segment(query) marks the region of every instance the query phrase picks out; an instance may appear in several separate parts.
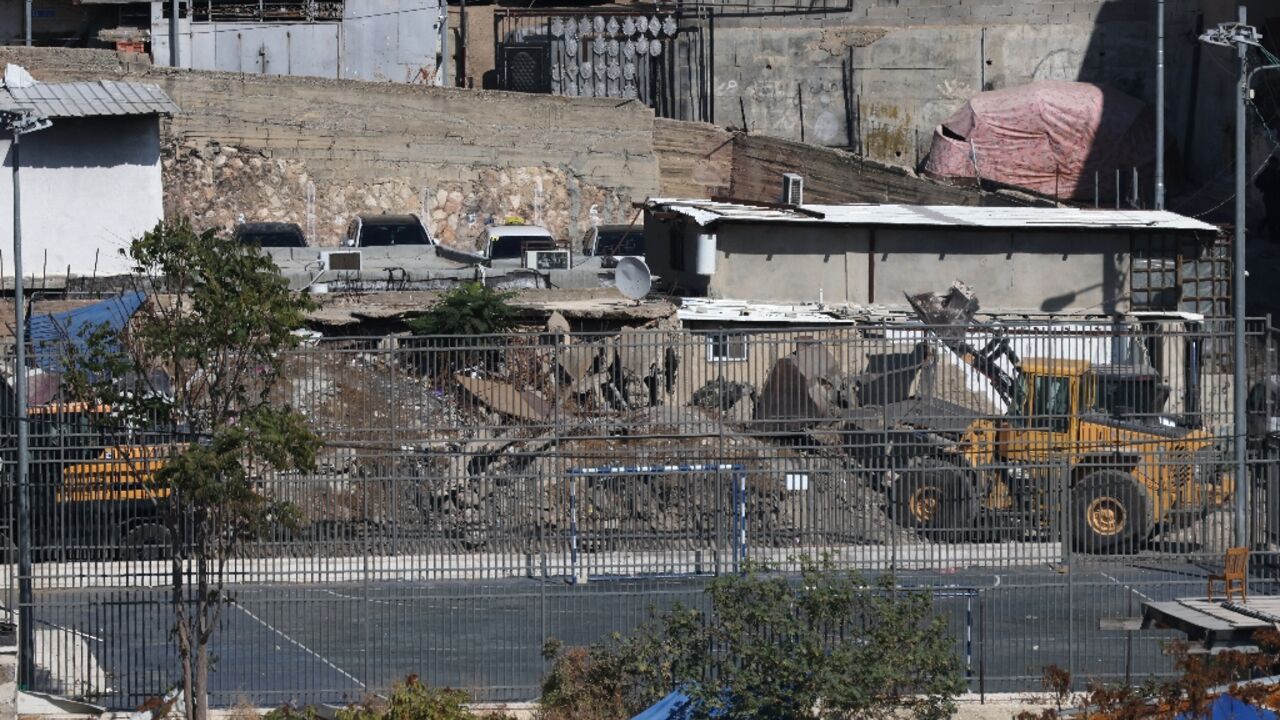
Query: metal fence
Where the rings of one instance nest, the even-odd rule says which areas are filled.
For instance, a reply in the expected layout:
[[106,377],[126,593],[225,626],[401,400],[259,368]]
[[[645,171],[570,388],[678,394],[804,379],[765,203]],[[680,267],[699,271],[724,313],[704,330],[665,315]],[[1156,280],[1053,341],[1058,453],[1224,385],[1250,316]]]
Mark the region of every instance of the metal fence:
[[500,9],[494,13],[495,69],[500,88],[565,96],[631,98],[650,106],[661,117],[709,121],[711,81],[709,75],[711,44],[709,10],[679,11],[674,7],[656,7],[645,10]]
[[[302,521],[244,547],[228,569],[234,597],[214,642],[216,703],[343,702],[411,673],[497,702],[536,698],[547,638],[583,645],[632,628],[656,607],[702,604],[710,577],[739,570],[747,559],[791,571],[800,557],[821,555],[871,576],[892,571],[904,587],[930,588],[953,633],[973,691],[1036,690],[1044,666],[1058,664],[1084,679],[1143,678],[1173,670],[1160,645],[1169,634],[1105,630],[1103,619],[1135,616],[1142,600],[1201,594],[1204,575],[1234,541],[1238,494],[1253,493],[1243,518],[1254,550],[1255,594],[1271,590],[1277,529],[1273,452],[1267,449],[1271,394],[1252,393],[1251,471],[1241,478],[1231,464],[1231,446],[1245,438],[1233,428],[1229,325],[1147,317],[1140,321],[1014,322],[961,329],[894,322],[795,329],[624,330],[609,334],[520,334],[489,338],[322,338],[290,353],[278,399],[307,415],[325,444],[315,473],[261,477],[259,491],[292,502]],[[50,403],[33,415],[33,492],[38,679],[35,688],[131,708],[178,682],[169,633],[167,537],[147,496],[112,468],[138,447],[104,435],[84,410]],[[1249,324],[1251,378],[1275,374],[1271,330],[1258,320]],[[17,600],[10,570],[5,607]]]

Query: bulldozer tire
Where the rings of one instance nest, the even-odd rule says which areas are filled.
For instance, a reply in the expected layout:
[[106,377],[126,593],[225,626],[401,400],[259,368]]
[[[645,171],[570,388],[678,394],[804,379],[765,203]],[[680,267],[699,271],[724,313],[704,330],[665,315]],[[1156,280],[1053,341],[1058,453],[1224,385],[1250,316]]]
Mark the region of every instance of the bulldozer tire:
[[973,531],[979,508],[976,493],[965,472],[958,466],[937,458],[921,457],[911,459],[895,485],[893,503],[894,516],[899,524],[934,539],[966,540]]
[[1145,538],[1148,514],[1148,500],[1131,474],[1117,470],[1103,470],[1092,473],[1079,481],[1072,492],[1073,516],[1072,540],[1075,550],[1086,553],[1107,554],[1134,552]]
[[157,560],[169,557],[171,536],[168,528],[157,523],[144,523],[136,526],[125,533],[121,543],[120,555],[122,560]]

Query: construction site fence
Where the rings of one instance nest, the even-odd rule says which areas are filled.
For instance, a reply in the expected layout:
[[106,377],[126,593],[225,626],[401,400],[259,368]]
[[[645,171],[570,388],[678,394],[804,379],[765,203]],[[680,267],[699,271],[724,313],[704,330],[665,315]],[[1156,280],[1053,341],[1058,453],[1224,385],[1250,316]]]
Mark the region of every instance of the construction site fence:
[[[315,470],[259,477],[257,491],[291,503],[300,520],[242,544],[225,571],[232,598],[215,641],[214,701],[221,704],[347,703],[411,673],[494,702],[533,699],[548,665],[540,653],[548,638],[586,645],[622,633],[674,603],[704,608],[708,582],[753,563],[790,573],[806,558],[822,558],[870,579],[891,572],[902,587],[928,590],[956,638],[956,650],[973,692],[1038,690],[1043,668],[1054,663],[1084,681],[1142,679],[1173,672],[1163,633],[1105,630],[1140,613],[1141,602],[1204,593],[1206,573],[1241,536],[1253,550],[1254,593],[1270,588],[1280,530],[1273,417],[1274,335],[1266,320],[1248,323],[1249,427],[1234,424],[1231,324],[1174,318],[1070,321],[1026,319],[965,327],[879,321],[777,330],[733,325],[591,333],[527,333],[488,337],[314,337],[287,353],[274,399],[303,413],[323,443]],[[31,688],[129,708],[166,691],[180,678],[170,641],[171,535],[158,510],[156,490],[124,469],[128,448],[164,440],[151,430],[124,437],[73,406],[48,405],[32,423],[31,493],[38,676]],[[4,606],[17,611],[16,570],[9,564]],[[7,554],[13,559],[14,504],[9,502]],[[1237,442],[1246,446],[1245,473],[1235,461]]]

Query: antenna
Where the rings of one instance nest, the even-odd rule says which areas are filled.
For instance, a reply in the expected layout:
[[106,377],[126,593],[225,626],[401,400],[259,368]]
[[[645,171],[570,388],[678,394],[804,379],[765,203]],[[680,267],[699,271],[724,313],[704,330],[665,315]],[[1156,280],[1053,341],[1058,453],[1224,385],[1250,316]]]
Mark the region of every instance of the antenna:
[[652,279],[650,270],[644,261],[635,257],[623,257],[618,262],[615,272],[615,283],[618,289],[623,296],[638,302],[648,294],[652,285]]

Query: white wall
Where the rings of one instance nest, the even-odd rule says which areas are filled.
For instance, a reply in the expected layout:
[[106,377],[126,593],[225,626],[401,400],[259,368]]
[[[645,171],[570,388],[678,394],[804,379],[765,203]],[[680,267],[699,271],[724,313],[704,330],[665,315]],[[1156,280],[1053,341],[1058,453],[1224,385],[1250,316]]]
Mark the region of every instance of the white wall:
[[445,23],[444,3],[437,0],[347,0],[344,5],[344,18],[342,26],[341,78],[362,80],[444,85],[447,52],[442,31]]
[[[73,276],[91,276],[97,255],[97,276],[122,275],[130,267],[119,251],[127,248],[130,241],[150,229],[163,217],[163,197],[159,150],[159,121],[158,117],[56,118],[51,128],[22,137],[20,164],[24,278],[35,276],[38,287],[42,274],[52,278],[65,276],[69,265]],[[0,276],[13,278],[12,233],[13,201],[11,139],[0,137],[0,157],[4,157],[0,180],[0,232]]]
[[[945,228],[869,228],[818,224],[721,224],[716,227],[718,255],[714,274],[709,280],[692,275],[691,254],[682,273],[673,270],[667,254],[669,223],[646,214],[647,261],[655,274],[691,293],[720,298],[790,303],[817,301],[820,295],[830,302],[869,303],[905,306],[904,294],[943,290],[959,278],[974,288],[984,308],[1049,313],[1109,313],[1129,311],[1129,264],[1133,239],[1128,233],[1076,232],[1034,229],[1018,232]],[[699,229],[688,222],[685,245],[687,254]]]
[[338,77],[339,23],[239,23],[223,22],[219,23],[196,23],[191,26],[191,57],[182,59],[184,64],[190,67],[259,74],[329,77]]
[[[260,74],[325,77],[371,81],[443,85],[446,72],[445,4],[437,0],[346,0],[342,22],[193,22],[184,18],[179,25],[180,64],[186,68]],[[168,25],[159,2],[152,2],[152,51],[154,63],[161,66],[169,65]]]

